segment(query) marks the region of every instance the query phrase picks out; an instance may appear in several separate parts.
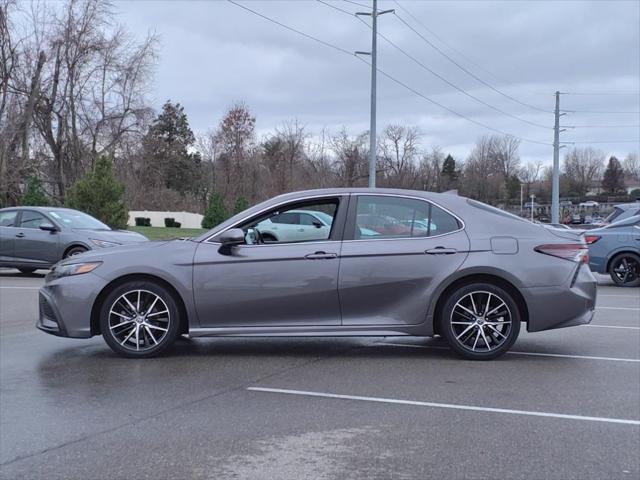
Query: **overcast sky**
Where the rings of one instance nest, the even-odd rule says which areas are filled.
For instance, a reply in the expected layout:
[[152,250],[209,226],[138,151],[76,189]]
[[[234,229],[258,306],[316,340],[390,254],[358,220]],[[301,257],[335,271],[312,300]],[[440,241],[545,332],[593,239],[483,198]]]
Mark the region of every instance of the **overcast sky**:
[[[465,116],[491,127],[523,138],[550,143],[553,139],[553,115],[518,102],[552,112],[554,105],[553,91],[601,95],[562,95],[560,107],[568,110],[634,112],[630,114],[572,113],[561,119],[565,125],[593,125],[599,128],[581,128],[561,133],[561,140],[588,142],[613,141],[593,146],[622,157],[639,149],[640,96],[640,1],[399,1],[403,11],[393,0],[379,0],[379,9],[395,8],[398,15],[379,16],[379,32],[436,73],[480,100],[514,116],[549,128],[541,128],[500,113],[458,91],[425,70],[380,38],[378,67],[420,93]],[[158,109],[167,98],[184,105],[194,131],[205,131],[216,126],[229,104],[244,100],[255,115],[260,135],[295,117],[315,134],[324,127],[335,132],[344,125],[353,135],[369,129],[370,68],[354,57],[302,37],[225,1],[146,2],[116,3],[119,19],[138,36],[154,30],[161,39],[159,64],[156,71],[152,100]],[[438,145],[455,156],[465,158],[478,136],[493,132],[455,115],[378,75],[378,128],[393,122],[420,126],[423,146]],[[237,1],[277,21],[349,51],[371,49],[371,29],[353,16],[315,1]],[[523,141],[520,149],[523,160],[552,161],[552,147]],[[453,64],[402,23],[401,19],[474,75],[517,101],[506,98]],[[330,5],[351,12],[367,10],[348,1],[330,1]],[[356,0],[364,6],[372,4],[367,0]],[[615,142],[632,139],[635,143]]]

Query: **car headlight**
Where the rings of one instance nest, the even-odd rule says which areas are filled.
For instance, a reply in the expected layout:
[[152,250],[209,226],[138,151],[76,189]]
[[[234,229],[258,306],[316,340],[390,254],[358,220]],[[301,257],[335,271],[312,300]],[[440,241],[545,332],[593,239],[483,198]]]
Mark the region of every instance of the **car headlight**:
[[57,278],[88,273],[94,270],[102,264],[102,262],[85,262],[81,263],[70,263],[72,264],[55,265],[48,276],[48,277],[53,278]]
[[121,245],[120,243],[96,239],[90,239],[93,244],[97,246],[102,248],[106,248]]

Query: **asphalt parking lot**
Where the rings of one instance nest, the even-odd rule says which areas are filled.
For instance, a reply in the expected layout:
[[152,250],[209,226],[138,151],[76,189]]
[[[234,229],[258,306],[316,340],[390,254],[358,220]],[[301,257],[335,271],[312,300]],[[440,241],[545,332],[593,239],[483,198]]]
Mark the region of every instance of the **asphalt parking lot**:
[[36,330],[37,290],[43,282],[41,275],[27,277],[0,270],[0,479],[227,479],[424,479],[428,478],[481,479],[639,479],[640,471],[640,289],[619,289],[601,276],[596,316],[591,325],[532,334],[523,330],[511,353],[491,362],[472,362],[457,359],[439,338],[215,339],[181,340],[167,355],[146,361],[117,358],[99,338],[80,340],[57,338]]

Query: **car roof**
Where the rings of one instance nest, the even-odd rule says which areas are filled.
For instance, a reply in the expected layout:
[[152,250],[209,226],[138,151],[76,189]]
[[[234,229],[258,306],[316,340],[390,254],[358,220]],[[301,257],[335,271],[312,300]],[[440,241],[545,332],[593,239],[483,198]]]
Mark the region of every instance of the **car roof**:
[[42,212],[57,211],[65,211],[76,212],[77,210],[61,207],[34,206],[15,206],[2,208],[1,207],[0,211],[15,210],[33,210]]

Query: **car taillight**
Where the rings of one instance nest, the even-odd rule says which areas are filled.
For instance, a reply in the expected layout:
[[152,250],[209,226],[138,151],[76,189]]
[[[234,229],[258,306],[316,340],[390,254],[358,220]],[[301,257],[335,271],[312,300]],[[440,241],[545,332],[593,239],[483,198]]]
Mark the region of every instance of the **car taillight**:
[[582,244],[547,244],[543,245],[540,245],[534,248],[535,251],[540,253],[557,257],[576,262],[581,262],[588,263],[589,259],[587,246]]
[[596,235],[585,235],[584,237],[587,244],[593,244],[598,241],[601,237]]

